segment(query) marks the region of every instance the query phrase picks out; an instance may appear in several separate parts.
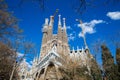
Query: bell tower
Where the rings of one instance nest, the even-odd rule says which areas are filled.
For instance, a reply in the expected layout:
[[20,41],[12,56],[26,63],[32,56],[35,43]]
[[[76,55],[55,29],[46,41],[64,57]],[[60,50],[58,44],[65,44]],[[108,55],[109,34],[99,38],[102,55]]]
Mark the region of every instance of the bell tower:
[[48,38],[49,34],[48,36],[49,31],[49,27],[48,23],[49,19],[47,17],[45,20],[45,23],[42,30],[43,34],[42,42],[41,51],[41,57],[43,57],[45,55],[47,47],[46,42],[47,44]]
[[67,31],[66,24],[66,19],[61,17],[61,15],[58,15],[58,23],[57,25],[58,29],[57,34],[55,34],[53,33],[54,27],[55,18],[56,12],[55,14],[48,19],[47,17],[45,20],[45,22],[43,26],[42,32],[43,34],[41,48],[39,58],[36,58],[34,59],[32,69],[30,70],[30,74],[29,74],[32,79],[33,80],[63,80],[62,74],[60,70],[59,69],[60,67],[65,65],[66,64],[66,60],[68,60],[65,58],[68,58],[73,61],[79,61],[77,60],[81,61],[77,64],[80,64],[82,67],[83,65],[89,67],[89,64],[88,66],[90,59],[89,60],[90,56],[92,59],[92,56],[88,53],[90,53],[88,48],[82,49],[84,48],[80,49],[79,50],[78,46],[76,51],[73,47],[73,51],[72,49],[71,51],[68,43]]
[[55,50],[51,48],[55,47],[54,48],[56,47],[56,51],[55,52],[59,54],[65,54],[65,53],[70,51],[69,48],[68,42],[67,35],[66,25],[65,18],[63,18],[63,27],[62,24],[61,19],[61,15],[58,15],[58,33],[57,34],[53,34],[53,29],[54,31],[53,27],[54,21],[54,16],[50,16],[50,23],[48,18],[45,19],[45,23],[43,27],[43,35],[41,48],[40,55],[40,59],[38,60],[40,60],[52,50]]

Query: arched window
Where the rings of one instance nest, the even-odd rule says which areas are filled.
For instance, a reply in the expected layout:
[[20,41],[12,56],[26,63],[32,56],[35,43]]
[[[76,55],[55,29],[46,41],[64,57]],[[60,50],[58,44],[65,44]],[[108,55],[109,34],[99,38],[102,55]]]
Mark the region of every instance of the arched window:
[[26,78],[24,77],[26,76],[22,75],[22,79]]
[[36,74],[36,78],[38,75],[38,71]]
[[53,45],[51,46],[57,46],[57,42],[58,41],[54,40],[52,42]]
[[40,73],[41,74],[43,74],[45,69],[46,68],[43,68]]

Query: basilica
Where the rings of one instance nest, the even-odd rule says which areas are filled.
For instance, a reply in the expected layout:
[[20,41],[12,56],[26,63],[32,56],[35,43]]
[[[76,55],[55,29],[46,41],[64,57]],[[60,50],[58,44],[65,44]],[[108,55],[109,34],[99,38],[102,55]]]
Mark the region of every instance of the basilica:
[[31,69],[27,71],[23,70],[24,72],[21,73],[21,76],[25,76],[24,77],[24,78],[22,77],[21,80],[63,80],[62,77],[60,70],[59,72],[59,67],[64,66],[65,62],[63,61],[67,60],[62,56],[67,56],[69,58],[73,60],[76,59],[81,60],[81,62],[77,64],[83,65],[87,65],[89,69],[89,66],[87,64],[89,63],[89,59],[92,58],[92,55],[91,55],[88,47],[86,45],[85,48],[84,48],[79,49],[77,46],[77,50],[72,49],[71,51],[70,48],[70,47],[68,43],[68,40],[66,26],[66,19],[61,17],[61,15],[58,15],[58,29],[57,34],[53,34],[54,25],[54,21],[55,17],[54,16],[50,16],[50,19],[46,18],[45,21],[44,25],[43,26],[42,33],[43,31],[43,36],[42,41],[41,48],[39,56],[35,57],[33,61],[32,67]]

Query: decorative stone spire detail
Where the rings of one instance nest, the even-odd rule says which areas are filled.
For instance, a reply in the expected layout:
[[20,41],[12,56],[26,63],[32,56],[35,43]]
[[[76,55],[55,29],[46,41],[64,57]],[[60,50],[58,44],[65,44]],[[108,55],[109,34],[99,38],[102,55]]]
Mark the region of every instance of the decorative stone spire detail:
[[89,49],[87,45],[86,44],[85,49]]
[[77,50],[79,50],[79,46],[77,46]]
[[54,16],[50,16],[50,21],[49,26],[53,26],[54,18]]
[[37,57],[35,57],[35,62],[37,62]]
[[49,19],[47,18],[46,17],[44,27],[42,28],[47,28],[48,27],[48,23]]
[[83,46],[82,48],[82,52],[84,52]]
[[62,35],[63,39],[62,41],[66,43],[68,43],[67,32],[66,25],[65,18],[63,18],[63,26],[62,33],[63,37]]
[[74,46],[72,50],[74,54],[75,51]]
[[66,29],[66,25],[65,18],[63,18],[63,28]]
[[49,20],[47,17],[45,20],[45,24],[47,27]]
[[61,15],[58,15],[59,19],[58,20],[58,25],[61,26]]
[[35,62],[35,58],[34,56],[33,63]]

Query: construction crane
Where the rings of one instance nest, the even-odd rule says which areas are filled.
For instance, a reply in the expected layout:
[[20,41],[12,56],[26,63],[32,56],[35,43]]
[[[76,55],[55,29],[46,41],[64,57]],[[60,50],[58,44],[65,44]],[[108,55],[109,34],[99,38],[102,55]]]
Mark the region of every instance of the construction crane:
[[57,14],[59,10],[60,9],[56,9],[56,10],[53,15],[52,18],[54,21],[54,18]]
[[85,35],[84,32],[84,28],[82,24],[83,24],[82,20],[76,19],[76,21],[77,21],[81,24],[80,28],[82,29],[82,32],[81,32],[83,36],[82,35],[83,38],[85,47],[88,48],[86,41]]
[[56,16],[59,10],[60,9],[56,9],[56,10],[53,16],[54,18]]

